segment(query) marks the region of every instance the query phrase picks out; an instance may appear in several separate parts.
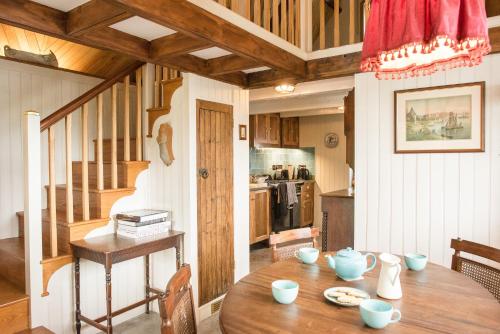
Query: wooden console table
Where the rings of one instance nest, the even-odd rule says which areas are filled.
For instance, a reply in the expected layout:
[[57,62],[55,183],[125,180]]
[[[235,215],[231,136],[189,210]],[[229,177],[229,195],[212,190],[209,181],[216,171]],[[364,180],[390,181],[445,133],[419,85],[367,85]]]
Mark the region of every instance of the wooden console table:
[[[112,318],[142,305],[146,304],[146,313],[149,313],[149,306],[150,302],[158,298],[161,291],[150,287],[150,276],[149,271],[150,254],[175,247],[176,251],[176,266],[178,270],[183,263],[183,240],[184,232],[174,231],[169,232],[150,237],[138,239],[131,239],[118,236],[113,234],[87,239],[71,242],[71,246],[75,260],[76,324],[76,331],[79,334],[81,329],[81,321],[97,328],[108,334],[112,334]],[[111,276],[112,265],[121,262],[136,258],[141,256],[145,256],[145,272],[146,278],[145,295],[145,299],[115,311],[112,311]],[[80,259],[86,259],[104,265],[105,269],[106,297],[107,314],[94,320],[88,318],[81,314],[80,303]],[[106,327],[100,323],[107,321]]]

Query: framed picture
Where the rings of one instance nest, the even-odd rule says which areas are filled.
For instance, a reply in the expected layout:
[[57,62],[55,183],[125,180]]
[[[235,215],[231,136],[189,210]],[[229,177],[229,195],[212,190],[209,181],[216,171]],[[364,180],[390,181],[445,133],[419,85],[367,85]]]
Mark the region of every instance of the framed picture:
[[239,128],[239,140],[247,140],[247,126],[245,125],[241,125],[240,123]]
[[394,95],[395,123],[395,153],[439,153],[462,152],[484,152],[484,82],[464,84],[395,91]]

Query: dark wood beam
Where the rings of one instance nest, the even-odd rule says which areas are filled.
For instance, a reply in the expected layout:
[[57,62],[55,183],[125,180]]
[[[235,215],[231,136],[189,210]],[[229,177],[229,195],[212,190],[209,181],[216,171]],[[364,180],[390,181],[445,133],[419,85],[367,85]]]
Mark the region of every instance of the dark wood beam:
[[159,60],[184,54],[199,50],[208,48],[212,46],[212,44],[202,39],[195,38],[180,33],[176,33],[171,35],[165,36],[151,41],[151,45],[150,56],[152,59]]
[[489,29],[489,33],[490,43],[492,47],[492,49],[491,53],[499,53],[500,51],[500,27],[494,27],[496,28],[491,28]]
[[122,5],[128,12],[140,16],[177,31],[196,38],[201,38],[237,55],[255,60],[267,66],[291,73],[299,77],[305,77],[305,61],[298,57],[274,45],[219,17],[204,10],[188,1],[172,0],[113,0],[114,2]]
[[274,86],[285,83],[290,83],[294,84],[302,82],[353,75],[359,72],[359,67],[361,56],[361,52],[355,53],[312,60],[307,62],[307,76],[303,78],[294,77],[287,73],[283,73],[279,71],[271,70],[257,72],[248,74],[248,86],[250,89]]
[[116,5],[105,0],[92,0],[71,10],[67,15],[67,23],[66,32],[70,35],[79,35],[90,31],[108,27],[113,24],[132,17],[132,15]]
[[485,4],[486,8],[487,16],[490,17],[500,15],[500,1],[496,0],[486,0]]
[[207,65],[211,74],[214,75],[218,75],[230,73],[237,72],[252,68],[259,67],[259,63],[253,60],[235,55],[228,55],[208,60],[207,61]]

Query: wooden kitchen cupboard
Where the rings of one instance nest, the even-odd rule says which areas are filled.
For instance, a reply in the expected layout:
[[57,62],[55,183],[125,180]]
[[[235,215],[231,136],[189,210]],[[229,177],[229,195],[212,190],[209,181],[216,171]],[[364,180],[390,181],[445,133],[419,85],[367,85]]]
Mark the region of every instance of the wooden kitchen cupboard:
[[311,225],[314,223],[314,182],[305,182],[301,187],[301,197],[300,202],[301,200],[300,206],[301,204],[300,217],[301,215],[300,227],[303,227]]
[[281,125],[282,147],[287,148],[299,148],[300,144],[299,139],[299,117],[290,117],[288,118],[281,118]]
[[250,115],[250,145],[253,147],[281,147],[281,127],[280,118],[279,114],[260,114],[256,115]]
[[264,189],[262,190],[256,190],[250,191],[250,229],[249,238],[250,244],[252,244],[265,240],[269,238],[270,230],[270,189]]

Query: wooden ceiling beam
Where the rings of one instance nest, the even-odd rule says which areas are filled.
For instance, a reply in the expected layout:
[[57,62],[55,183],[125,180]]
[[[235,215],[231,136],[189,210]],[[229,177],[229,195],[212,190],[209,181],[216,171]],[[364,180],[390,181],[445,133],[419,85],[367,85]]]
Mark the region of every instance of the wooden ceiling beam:
[[235,55],[227,55],[224,56],[207,60],[207,65],[211,74],[214,75],[220,75],[224,74],[237,72],[242,71],[248,69],[259,67],[259,63],[251,59],[245,58]]
[[307,62],[307,76],[303,78],[294,77],[287,73],[283,73],[279,71],[271,70],[257,72],[248,74],[248,88],[253,89],[279,85],[285,83],[290,83],[294,84],[302,82],[353,75],[359,72],[359,67],[361,56],[361,52],[355,53],[312,60]]
[[212,46],[212,44],[202,39],[195,38],[180,33],[176,33],[171,35],[165,36],[151,41],[150,57],[155,60],[159,60],[184,54],[208,48]]
[[291,73],[299,77],[304,77],[306,73],[304,60],[286,51],[207,11],[187,1],[171,0],[112,0],[116,3],[120,4],[129,12],[195,38],[201,38],[237,55],[255,60],[267,66]]
[[92,0],[79,6],[67,13],[67,18],[66,31],[68,35],[80,35],[87,32],[104,28],[116,23],[132,17],[132,15],[126,12],[123,8],[119,7],[114,4],[104,0]]

